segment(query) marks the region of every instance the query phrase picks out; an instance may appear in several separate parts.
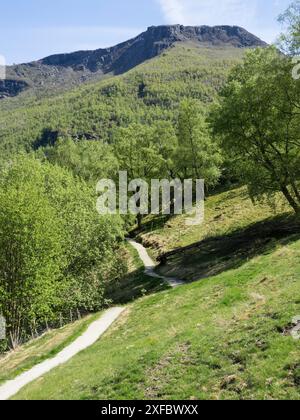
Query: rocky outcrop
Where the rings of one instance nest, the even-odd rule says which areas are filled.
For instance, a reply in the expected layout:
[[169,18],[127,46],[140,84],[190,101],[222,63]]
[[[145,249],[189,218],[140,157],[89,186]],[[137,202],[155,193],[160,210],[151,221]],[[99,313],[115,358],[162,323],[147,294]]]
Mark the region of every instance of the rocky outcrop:
[[4,98],[16,96],[23,91],[29,87],[28,85],[25,81],[9,80],[5,79],[7,80],[0,80],[0,99],[4,99]]
[[212,46],[231,46],[239,48],[249,48],[267,45],[258,38],[240,27],[224,26],[208,27],[210,26],[188,27],[180,25],[174,25],[170,26],[157,26],[149,27],[147,31],[128,41],[111,48],[92,51],[81,51],[69,54],[56,55],[48,57],[40,61],[41,65],[54,66],[70,67],[74,70],[80,70],[87,69],[92,72],[102,71],[104,73],[113,72],[117,74],[122,73],[139,64],[158,55],[163,50],[168,48],[177,42],[184,42],[191,41]]

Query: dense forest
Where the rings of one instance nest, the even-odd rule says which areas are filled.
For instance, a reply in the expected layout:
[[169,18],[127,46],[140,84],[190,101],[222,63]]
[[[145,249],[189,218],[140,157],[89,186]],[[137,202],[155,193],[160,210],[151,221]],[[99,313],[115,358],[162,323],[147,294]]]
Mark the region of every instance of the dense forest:
[[97,310],[109,304],[109,296],[105,293],[107,286],[126,274],[127,266],[122,254],[122,244],[127,231],[136,221],[131,217],[100,217],[96,210],[96,183],[101,177],[117,180],[118,170],[127,170],[131,178],[205,178],[208,193],[220,183],[229,184],[233,181],[246,184],[252,198],[272,197],[280,191],[294,212],[300,213],[299,167],[300,84],[293,76],[295,51],[298,47],[299,16],[290,9],[281,19],[289,23],[288,35],[282,37],[281,49],[286,51],[284,56],[276,46],[249,50],[235,48],[201,47],[189,43],[176,45],[155,58],[122,75],[86,85],[56,96],[38,96],[24,92],[18,97],[0,101],[0,201],[0,309],[6,319],[9,334],[6,346],[14,347],[51,325],[58,325],[82,313]]

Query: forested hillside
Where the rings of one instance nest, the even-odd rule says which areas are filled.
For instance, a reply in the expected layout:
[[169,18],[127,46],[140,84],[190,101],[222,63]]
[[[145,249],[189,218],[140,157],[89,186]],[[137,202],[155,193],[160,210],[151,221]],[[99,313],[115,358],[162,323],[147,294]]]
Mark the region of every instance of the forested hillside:
[[225,48],[212,48],[198,47],[192,44],[178,44],[157,58],[143,64],[123,76],[85,86],[54,98],[37,100],[27,97],[7,99],[0,103],[0,139],[1,157],[9,156],[12,152],[22,149],[28,151],[42,146],[53,145],[59,137],[70,137],[75,140],[100,140],[104,142],[112,143],[115,132],[121,127],[126,127],[132,123],[139,123],[151,125],[159,121],[170,121],[175,123],[180,102],[186,98],[194,98],[205,104],[209,104],[216,98],[219,91],[224,84],[230,70],[243,56],[245,50],[231,47]]
[[[192,43],[180,43],[166,51],[158,57],[143,64],[122,76],[84,86],[59,96],[37,100],[30,95],[6,99],[0,102],[1,197],[2,205],[0,215],[2,274],[2,287],[1,308],[8,321],[9,343],[14,347],[28,338],[41,332],[50,325],[58,325],[78,317],[78,314],[100,309],[116,294],[116,285],[129,267],[120,244],[126,229],[134,222],[134,218],[99,218],[96,212],[95,186],[98,179],[109,177],[115,179],[119,168],[128,170],[132,176],[168,175],[168,168],[173,158],[175,170],[182,174],[191,159],[188,152],[186,163],[181,159],[185,149],[178,149],[176,133],[178,119],[182,119],[182,131],[187,114],[193,113],[194,125],[207,132],[202,119],[224,84],[231,68],[241,60],[245,51],[231,46],[224,48],[200,46]],[[214,173],[208,175],[208,182],[215,183],[219,175],[219,153],[211,143],[210,159],[216,166]],[[128,151],[133,145],[136,153],[134,167],[127,159]],[[153,161],[155,170],[150,173],[145,173],[148,163]],[[189,139],[184,148],[189,150]],[[18,221],[17,214],[22,214],[22,219]],[[20,186],[22,194],[17,192]]]

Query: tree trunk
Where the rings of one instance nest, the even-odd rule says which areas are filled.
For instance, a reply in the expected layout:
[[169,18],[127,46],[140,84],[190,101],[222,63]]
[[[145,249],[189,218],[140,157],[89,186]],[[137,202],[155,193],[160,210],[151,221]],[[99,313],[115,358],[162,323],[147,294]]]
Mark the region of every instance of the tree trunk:
[[300,207],[294,199],[290,193],[287,187],[288,186],[282,185],[281,188],[281,190],[285,197],[289,203],[291,207],[292,207],[296,214],[300,214]]
[[143,215],[139,213],[137,216],[138,229],[140,230],[142,229],[142,225]]
[[171,188],[170,197],[170,214],[172,217],[175,213],[175,193],[174,188]]
[[291,183],[292,187],[292,188],[299,204],[300,204],[300,194],[295,183],[293,182]]

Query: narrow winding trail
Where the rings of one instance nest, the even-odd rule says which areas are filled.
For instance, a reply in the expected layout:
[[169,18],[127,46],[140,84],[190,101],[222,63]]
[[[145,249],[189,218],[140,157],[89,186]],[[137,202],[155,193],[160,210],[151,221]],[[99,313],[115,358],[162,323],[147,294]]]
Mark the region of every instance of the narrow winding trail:
[[157,266],[153,260],[151,258],[148,253],[146,248],[141,244],[131,239],[127,239],[128,243],[135,248],[139,255],[139,256],[143,263],[145,267],[145,273],[149,276],[151,277],[165,280],[171,287],[177,287],[181,285],[185,284],[185,282],[176,278],[168,277],[160,275],[155,272],[155,269]]
[[[54,357],[43,362],[35,366],[31,369],[18,376],[13,380],[7,382],[0,386],[0,400],[7,400],[18,393],[22,388],[57,367],[65,363],[74,357],[75,355],[93,345],[108,329],[118,318],[126,308],[124,307],[115,307],[106,311],[98,320],[93,322],[83,334],[71,344]],[[176,278],[161,276],[155,272],[156,265],[149,255],[145,247],[133,240],[128,239],[128,243],[135,248],[145,267],[145,272],[148,276],[166,281],[171,287],[176,287],[185,284],[183,281]]]
[[46,360],[20,375],[13,380],[7,382],[0,386],[0,400],[7,400],[16,394],[25,386],[55,368],[67,362],[77,354],[94,344],[108,329],[117,319],[125,309],[125,307],[115,307],[108,310],[96,321],[94,321],[82,335],[53,358]]

